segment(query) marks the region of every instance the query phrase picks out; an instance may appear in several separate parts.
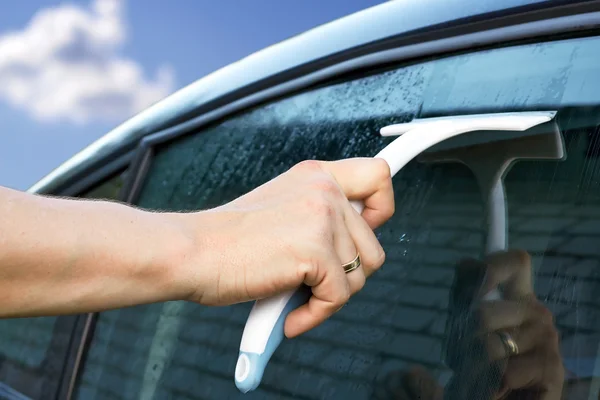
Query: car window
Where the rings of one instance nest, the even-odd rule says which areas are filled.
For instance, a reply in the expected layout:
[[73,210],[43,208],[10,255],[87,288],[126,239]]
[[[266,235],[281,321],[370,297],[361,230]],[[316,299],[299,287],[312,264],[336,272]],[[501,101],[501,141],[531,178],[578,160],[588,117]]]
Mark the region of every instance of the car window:
[[[598,160],[600,137],[600,60],[595,56],[599,38],[582,38],[496,49],[409,65],[305,92],[251,110],[158,147],[139,198],[141,208],[165,210],[195,210],[213,207],[237,198],[305,159],[333,160],[358,156],[373,156],[393,139],[378,136],[381,126],[432,116],[449,116],[466,113],[557,109],[558,114],[543,138],[558,134],[567,158],[518,161],[504,176],[508,223],[508,244],[514,258],[484,262],[487,232],[487,200],[473,171],[462,162],[432,163],[422,159],[411,161],[394,179],[396,214],[376,232],[387,253],[386,263],[346,306],[323,325],[295,339],[284,342],[272,358],[259,389],[247,395],[238,392],[233,377],[243,328],[252,304],[213,308],[178,301],[102,312],[76,393],[80,399],[202,399],[206,398],[281,399],[438,399],[443,391],[446,399],[488,399],[533,372],[557,385],[542,390],[564,391],[567,399],[596,399],[600,385],[599,310],[600,167]],[[483,309],[472,301],[485,278],[505,276],[506,301]],[[502,342],[504,330],[522,343],[523,353],[505,360],[511,342]],[[469,150],[487,149],[489,158],[497,157],[507,139],[490,150],[486,139],[470,145]],[[507,141],[528,150],[544,145],[522,136]],[[519,385],[533,391],[535,377]],[[488,132],[468,136],[473,140],[493,136]]]
[[[76,316],[58,317],[8,319],[0,319],[0,399],[17,399],[24,396],[34,399],[54,398],[54,394],[59,385],[67,351],[71,342]],[[101,199],[116,199],[124,178],[124,174],[119,174],[81,194],[79,197]]]

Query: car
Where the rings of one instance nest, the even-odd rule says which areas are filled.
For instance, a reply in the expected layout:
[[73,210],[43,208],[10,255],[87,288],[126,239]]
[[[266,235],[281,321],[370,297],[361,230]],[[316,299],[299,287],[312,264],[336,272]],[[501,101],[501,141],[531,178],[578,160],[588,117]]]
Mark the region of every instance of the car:
[[[540,309],[511,329],[514,338],[528,337],[521,353],[503,364],[490,357],[489,340],[509,344],[502,335],[472,336],[470,342],[462,342],[470,325],[479,320],[469,307],[486,266],[487,212],[477,173],[461,162],[428,163],[414,158],[393,179],[397,212],[376,233],[386,252],[386,263],[348,304],[324,324],[295,339],[284,341],[270,360],[259,388],[244,395],[235,385],[234,374],[243,331],[252,303],[216,308],[181,302],[145,305],[86,315],[0,320],[0,398],[15,399],[440,399],[485,399],[533,373],[531,391],[539,379],[557,399],[597,399],[600,386],[600,1],[484,0],[389,1],[316,28],[265,49],[202,78],[128,120],[50,172],[27,191],[33,194],[114,200],[147,209],[185,211],[211,208],[233,200],[306,159],[336,160],[351,157],[372,157],[395,138],[380,136],[381,127],[413,121],[504,113],[552,112],[552,121],[542,128],[560,138],[565,157],[520,160],[502,175],[509,249],[523,249],[518,276],[504,285],[527,281],[526,289],[506,301],[519,306],[493,323],[508,325],[525,301],[535,302]],[[468,138],[468,150],[477,150],[492,132],[474,131]],[[481,162],[505,155],[502,144],[495,143]],[[529,328],[546,315],[552,315],[538,331]],[[521,147],[530,152],[542,146],[538,143]]]

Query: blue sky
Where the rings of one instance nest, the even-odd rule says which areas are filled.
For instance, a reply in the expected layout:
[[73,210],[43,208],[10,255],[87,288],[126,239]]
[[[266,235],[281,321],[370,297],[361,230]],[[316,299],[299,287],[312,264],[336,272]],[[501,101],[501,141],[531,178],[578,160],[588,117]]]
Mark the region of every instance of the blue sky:
[[217,69],[260,49],[316,26],[383,2],[375,0],[179,0],[175,2],[160,0],[135,1],[131,0],[20,0],[0,8],[0,185],[24,190],[68,158],[136,112],[157,100]]

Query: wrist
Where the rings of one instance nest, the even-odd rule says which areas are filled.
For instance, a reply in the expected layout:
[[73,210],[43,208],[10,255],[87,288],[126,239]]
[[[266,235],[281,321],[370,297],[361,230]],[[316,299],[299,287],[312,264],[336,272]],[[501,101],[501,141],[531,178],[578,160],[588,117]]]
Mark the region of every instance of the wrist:
[[169,282],[169,291],[171,300],[184,300],[202,303],[204,292],[218,285],[221,251],[217,250],[222,244],[218,236],[220,214],[212,211],[203,211],[191,213],[166,213],[161,215],[167,220],[173,232],[170,236],[170,243],[165,245],[166,264],[164,280]]

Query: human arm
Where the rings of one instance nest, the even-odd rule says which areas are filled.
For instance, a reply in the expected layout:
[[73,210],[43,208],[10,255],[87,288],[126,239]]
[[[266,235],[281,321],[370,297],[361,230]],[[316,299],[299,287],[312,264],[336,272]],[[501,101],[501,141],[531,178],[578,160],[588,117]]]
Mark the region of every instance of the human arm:
[[[0,191],[0,317],[67,314],[101,310],[169,300],[189,300],[208,305],[224,305],[271,296],[304,283],[313,288],[313,295],[308,304],[291,313],[286,324],[286,335],[295,336],[319,324],[344,304],[351,295],[362,288],[366,278],[382,265],[385,255],[372,230],[386,221],[394,211],[390,172],[384,161],[371,159],[352,159],[338,162],[304,162],[236,200],[215,209],[188,213],[167,213],[151,212],[112,202],[73,200],[36,196],[6,189]],[[346,276],[340,265],[354,258],[358,250],[364,266]],[[365,210],[361,217],[352,208],[347,198],[365,201]]]
[[0,313],[0,317],[16,317],[54,315],[98,311],[127,306],[183,298],[186,289],[179,281],[177,265],[189,253],[190,242],[171,213],[152,213],[115,202],[68,199],[32,195],[0,187]]

